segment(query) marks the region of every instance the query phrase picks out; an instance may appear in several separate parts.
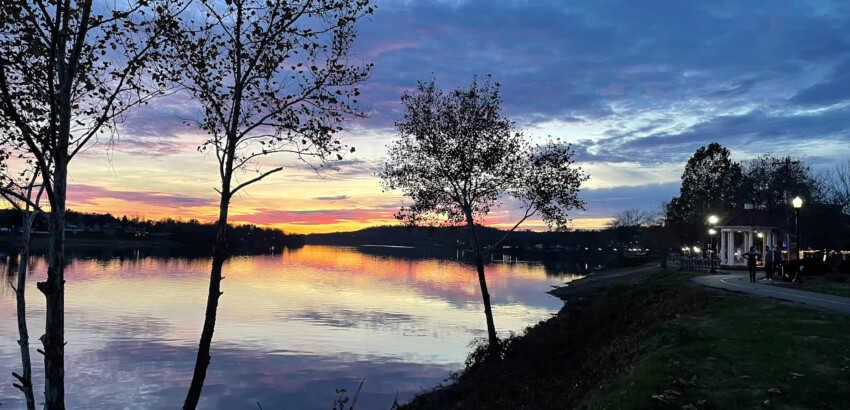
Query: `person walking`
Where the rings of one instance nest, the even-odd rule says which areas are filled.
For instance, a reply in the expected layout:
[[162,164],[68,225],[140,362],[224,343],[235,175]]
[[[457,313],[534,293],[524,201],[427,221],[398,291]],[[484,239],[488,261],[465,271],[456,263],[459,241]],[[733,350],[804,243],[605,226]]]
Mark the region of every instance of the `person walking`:
[[746,257],[749,274],[750,282],[755,283],[756,281],[756,267],[757,261],[761,259],[761,255],[755,251],[754,246],[751,246],[749,251],[744,256]]
[[775,272],[779,273],[780,277],[780,279],[782,279],[781,275],[782,269],[781,271],[782,257],[782,252],[779,246],[774,246],[773,252],[773,256],[774,272]]
[[770,247],[771,246],[767,246],[765,256],[764,254],[765,278],[767,280],[773,280],[774,266],[774,254]]

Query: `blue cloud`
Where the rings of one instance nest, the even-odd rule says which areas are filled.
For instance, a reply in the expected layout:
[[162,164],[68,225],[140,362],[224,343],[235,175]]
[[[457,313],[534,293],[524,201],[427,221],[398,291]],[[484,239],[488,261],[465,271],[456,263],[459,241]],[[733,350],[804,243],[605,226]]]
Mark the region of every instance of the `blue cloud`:
[[[722,114],[750,104],[778,104],[788,99],[789,83],[799,83],[811,75],[812,66],[846,53],[848,49],[847,8],[839,3],[825,11],[804,3],[779,1],[749,5],[736,3],[594,1],[565,3],[556,1],[528,2],[520,1],[490,2],[477,0],[455,3],[432,1],[390,3],[379,8],[372,23],[362,25],[363,54],[372,56],[376,65],[369,96],[374,101],[397,103],[401,91],[434,74],[443,88],[466,84],[474,74],[492,73],[496,81],[502,82],[506,113],[533,123],[571,117],[595,120],[624,117],[637,112],[676,110],[696,97],[715,102],[705,108]],[[397,104],[378,105],[369,124],[385,126],[399,116]]]
[[587,202],[587,212],[581,217],[608,217],[627,209],[643,209],[647,210],[660,206],[661,202],[668,201],[674,196],[678,196],[680,185],[679,181],[670,183],[598,189],[586,189],[581,192],[580,197]]
[[830,74],[821,82],[799,91],[795,96],[790,99],[790,103],[806,106],[826,106],[843,102],[850,101],[850,61],[845,61],[841,64],[836,66]]
[[[433,75],[443,90],[468,84],[474,75],[492,74],[494,80],[502,84],[503,110],[523,128],[563,126],[563,134],[551,133],[574,143],[578,162],[636,163],[646,167],[663,166],[666,172],[685,162],[698,147],[717,141],[741,156],[764,152],[802,154],[815,145],[837,147],[835,156],[844,155],[850,129],[850,2],[779,0],[764,2],[581,0],[571,1],[385,0],[370,19],[359,26],[360,36],[356,44],[357,57],[375,64],[371,79],[361,87],[361,102],[370,107],[370,117],[355,121],[357,152],[338,165],[349,175],[371,175],[377,161],[374,152],[394,131],[393,122],[401,118],[400,94]],[[148,110],[125,122],[126,128],[157,143],[183,127],[172,116],[190,114],[170,105]],[[633,191],[633,203],[657,203],[658,196],[676,193],[662,188]],[[167,114],[172,117],[168,126],[156,123]],[[615,195],[619,192],[596,190],[593,195]],[[127,140],[129,146],[144,147],[143,141]],[[834,163],[837,158],[825,158],[823,163]],[[822,148],[816,155],[829,155]]]

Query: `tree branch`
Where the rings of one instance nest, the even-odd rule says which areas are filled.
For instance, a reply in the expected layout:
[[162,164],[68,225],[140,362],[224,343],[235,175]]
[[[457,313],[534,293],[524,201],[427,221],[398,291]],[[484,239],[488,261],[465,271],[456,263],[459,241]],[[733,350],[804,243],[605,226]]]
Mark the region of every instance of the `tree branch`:
[[274,169],[267,171],[256,177],[250,180],[240,184],[235,188],[231,190],[231,195],[235,194],[239,190],[249,185],[259,181],[272,174],[283,170],[283,167],[279,167]]
[[535,208],[532,211],[533,205],[529,205],[529,208],[527,208],[523,217],[495,243],[489,246],[484,250],[484,254],[488,254],[499,245],[507,238],[509,234],[513,232],[526,220],[535,214],[537,210]]

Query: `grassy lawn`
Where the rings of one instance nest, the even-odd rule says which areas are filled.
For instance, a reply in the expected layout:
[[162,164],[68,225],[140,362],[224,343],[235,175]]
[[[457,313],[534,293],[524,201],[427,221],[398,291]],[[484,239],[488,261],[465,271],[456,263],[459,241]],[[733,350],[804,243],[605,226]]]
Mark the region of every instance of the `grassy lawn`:
[[[722,300],[698,316],[683,316],[656,329],[635,356],[634,367],[630,373],[586,397],[582,406],[592,409],[617,408],[737,409],[768,408],[786,409],[809,408],[842,409],[850,402],[850,316],[791,305],[775,301],[722,293]],[[649,286],[680,286],[675,280]]]
[[837,295],[839,296],[850,297],[850,283],[822,283],[820,284],[804,284],[798,289],[809,291],[827,294]]
[[570,408],[593,409],[846,409],[850,400],[850,316],[783,302],[715,290],[694,283],[691,279],[703,273],[663,270],[651,273],[641,284],[610,282],[585,299],[575,297],[556,316],[529,328],[526,334],[511,340],[502,360],[487,362],[457,375],[454,382],[421,395],[403,408],[418,409],[447,408],[470,409],[557,409]]

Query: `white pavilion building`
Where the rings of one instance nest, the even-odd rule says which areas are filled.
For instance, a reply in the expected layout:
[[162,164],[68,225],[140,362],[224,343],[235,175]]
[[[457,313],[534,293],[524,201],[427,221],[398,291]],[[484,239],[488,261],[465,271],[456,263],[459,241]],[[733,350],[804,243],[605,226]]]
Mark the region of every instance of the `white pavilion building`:
[[715,229],[719,232],[720,240],[720,249],[718,253],[721,265],[730,266],[746,264],[742,254],[748,252],[751,246],[756,246],[756,251],[763,255],[769,245],[773,250],[775,246],[783,247],[787,245],[783,233],[779,227],[781,219],[775,215],[771,215],[767,210],[748,208],[726,218],[716,225]]

